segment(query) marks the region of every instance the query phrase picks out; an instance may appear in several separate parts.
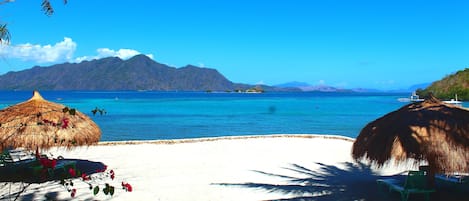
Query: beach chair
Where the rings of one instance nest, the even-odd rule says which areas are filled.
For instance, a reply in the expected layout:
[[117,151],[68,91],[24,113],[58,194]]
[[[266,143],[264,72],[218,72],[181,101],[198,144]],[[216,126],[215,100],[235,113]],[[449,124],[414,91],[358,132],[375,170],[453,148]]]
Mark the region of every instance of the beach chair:
[[469,184],[469,176],[465,174],[456,174],[448,175],[439,174],[435,175],[435,177],[437,180],[442,181],[447,183],[458,184]]
[[7,166],[16,165],[24,163],[27,163],[32,161],[36,159],[35,158],[33,154],[23,149],[11,149],[9,150],[5,150],[0,156],[0,167]]
[[388,187],[390,192],[395,191],[400,193],[402,201],[407,201],[410,194],[423,194],[425,197],[425,201],[429,201],[430,193],[436,192],[435,190],[427,187],[427,176],[424,171],[409,171],[405,181],[404,185],[396,179],[378,179],[377,181],[378,185]]
[[0,156],[0,167],[4,167],[6,165],[6,161],[5,160],[7,157],[6,153],[1,153]]
[[18,148],[18,149],[9,150],[9,156],[11,157],[11,161],[13,162],[17,162],[26,161],[34,160],[35,158],[34,154],[25,150],[25,149]]

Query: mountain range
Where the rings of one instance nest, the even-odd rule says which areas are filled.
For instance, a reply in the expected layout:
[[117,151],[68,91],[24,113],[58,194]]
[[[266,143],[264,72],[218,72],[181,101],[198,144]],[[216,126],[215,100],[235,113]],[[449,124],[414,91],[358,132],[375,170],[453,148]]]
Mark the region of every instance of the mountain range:
[[[110,90],[148,90],[171,91],[222,91],[245,90],[255,86],[244,84],[234,83],[226,78],[215,69],[197,67],[192,65],[188,65],[180,68],[171,67],[164,64],[158,63],[144,55],[137,55],[127,60],[123,60],[116,57],[112,57],[78,63],[66,63],[43,67],[36,66],[30,69],[14,72],[9,72],[0,76],[0,90]],[[276,88],[265,86],[266,90],[281,90]]]
[[277,85],[273,85],[276,87],[285,88],[297,88],[301,90],[302,91],[310,91],[329,92],[340,92],[351,91],[353,90],[343,89],[342,89],[326,85],[311,85],[307,83],[294,81],[295,82],[290,82],[282,84]]
[[388,90],[382,90],[367,88],[355,88],[349,89],[339,88],[322,84],[318,85],[312,85],[308,83],[304,82],[293,81],[295,82],[290,82],[282,84],[274,85],[275,87],[286,88],[284,87],[293,88],[297,88],[301,90],[306,92],[310,91],[329,92],[366,92],[370,93],[379,92],[391,92],[393,93],[412,92],[418,89],[423,89],[429,86],[432,83],[425,83],[421,84],[413,85],[406,89]]
[[[246,91],[250,89],[260,89],[263,91],[308,91],[331,92],[381,92],[383,91],[372,89],[345,89],[324,85],[313,85],[303,82],[291,82],[274,86],[260,85],[253,85],[238,83],[233,83],[215,69],[198,67],[193,65],[188,65],[178,68],[159,63],[144,55],[137,55],[127,60],[123,60],[117,57],[111,57],[86,61],[79,63],[66,63],[43,67],[36,66],[25,70],[14,72],[9,72],[0,76],[0,90],[142,90],[165,91]],[[389,91],[387,92],[410,92],[419,89],[424,89],[432,83],[427,83],[413,86],[408,89]]]

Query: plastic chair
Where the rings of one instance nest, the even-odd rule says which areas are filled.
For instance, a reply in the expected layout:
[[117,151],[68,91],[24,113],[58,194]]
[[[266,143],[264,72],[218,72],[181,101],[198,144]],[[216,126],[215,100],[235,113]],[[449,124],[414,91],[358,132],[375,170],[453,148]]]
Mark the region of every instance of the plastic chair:
[[426,201],[429,201],[430,197],[430,193],[436,192],[435,190],[427,186],[428,182],[427,181],[427,176],[424,171],[409,171],[403,186],[398,180],[394,179],[378,179],[377,182],[379,185],[383,185],[388,187],[390,192],[395,191],[400,193],[402,201],[407,201],[410,194],[424,194]]

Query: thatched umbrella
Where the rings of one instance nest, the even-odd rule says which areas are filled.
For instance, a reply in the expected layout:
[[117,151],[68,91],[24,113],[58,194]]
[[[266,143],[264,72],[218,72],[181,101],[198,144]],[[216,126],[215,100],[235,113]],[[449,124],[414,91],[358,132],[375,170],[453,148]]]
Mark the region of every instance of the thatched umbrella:
[[353,145],[352,155],[356,159],[360,159],[365,158],[381,166],[391,159],[395,159],[398,162],[403,162],[410,158],[416,159],[418,161],[427,161],[430,169],[431,173],[442,173],[469,172],[469,110],[456,106],[446,104],[430,95],[430,98],[422,102],[408,104],[397,110],[383,116],[366,125],[361,131]]
[[71,109],[63,105],[47,101],[43,99],[39,92],[34,91],[31,99],[13,106],[0,110],[0,148],[2,151],[7,148],[16,148],[21,147],[31,150],[35,150],[39,149],[43,150],[55,146],[63,146],[69,148],[82,145],[90,145],[99,141],[101,135],[101,131],[97,125],[86,115],[74,109]]

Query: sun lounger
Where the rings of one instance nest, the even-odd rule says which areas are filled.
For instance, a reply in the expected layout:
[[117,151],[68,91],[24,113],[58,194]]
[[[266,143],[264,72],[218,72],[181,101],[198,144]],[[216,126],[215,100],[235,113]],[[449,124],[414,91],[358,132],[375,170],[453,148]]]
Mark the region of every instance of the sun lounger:
[[27,160],[35,159],[35,157],[32,153],[27,151],[23,149],[14,149],[9,151],[9,154],[13,162],[17,162]]
[[379,185],[388,187],[389,191],[395,191],[400,193],[402,201],[407,201],[410,194],[424,194],[426,201],[429,201],[430,192],[431,193],[436,191],[433,189],[427,188],[427,177],[424,171],[409,171],[404,184],[399,181],[395,179],[378,179],[377,182]]
[[35,157],[32,153],[27,151],[23,149],[13,149],[11,150],[7,150],[0,154],[0,167],[4,166],[21,164],[22,163],[26,163],[30,162],[35,159]]
[[441,181],[448,182],[446,183],[461,184],[469,184],[469,176],[465,175],[446,175],[438,174],[434,176],[436,177],[435,178]]

